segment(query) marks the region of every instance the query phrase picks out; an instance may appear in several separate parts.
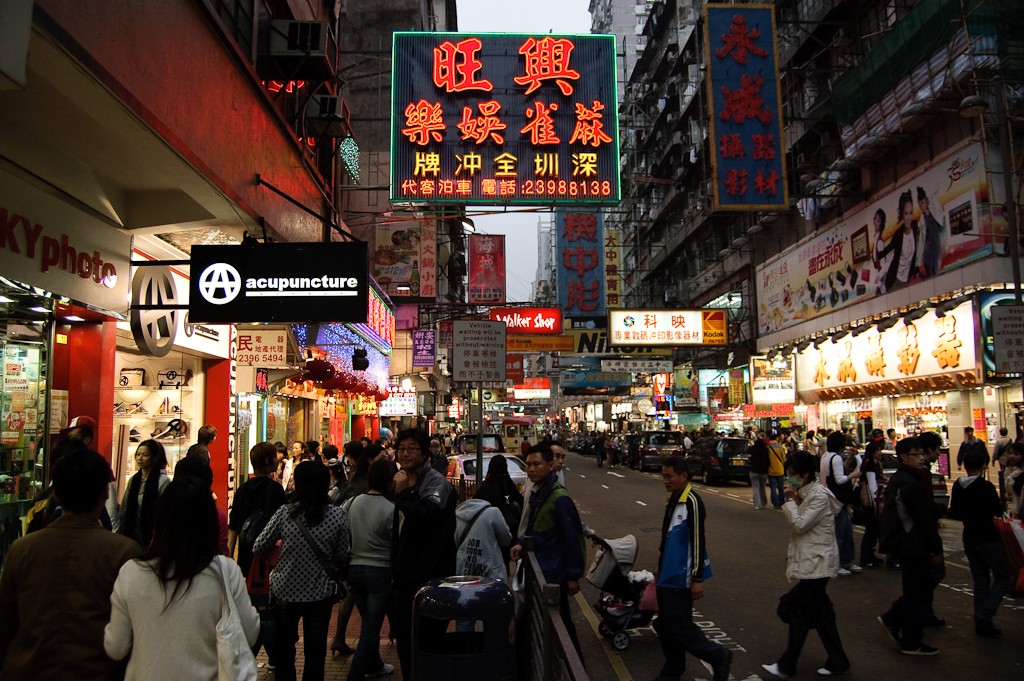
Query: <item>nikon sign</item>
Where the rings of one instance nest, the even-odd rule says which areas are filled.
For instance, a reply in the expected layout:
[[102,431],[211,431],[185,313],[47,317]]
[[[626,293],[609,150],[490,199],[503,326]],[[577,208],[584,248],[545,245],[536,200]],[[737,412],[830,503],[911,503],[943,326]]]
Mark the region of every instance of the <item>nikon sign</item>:
[[322,322],[367,323],[368,295],[368,251],[365,243],[289,243],[246,246],[192,246],[189,309],[190,321],[198,323],[315,323]]

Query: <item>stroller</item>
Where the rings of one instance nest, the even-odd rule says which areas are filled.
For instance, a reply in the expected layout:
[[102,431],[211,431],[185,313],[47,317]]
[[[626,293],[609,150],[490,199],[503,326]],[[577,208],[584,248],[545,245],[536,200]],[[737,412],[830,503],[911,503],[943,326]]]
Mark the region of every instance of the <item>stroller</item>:
[[614,648],[619,651],[625,651],[631,642],[628,630],[648,626],[657,611],[655,584],[652,574],[648,572],[630,573],[637,554],[637,540],[633,535],[606,540],[591,532],[590,537],[597,549],[586,576],[587,581],[600,590],[601,594],[594,606],[601,619],[599,631],[603,637],[610,638]]

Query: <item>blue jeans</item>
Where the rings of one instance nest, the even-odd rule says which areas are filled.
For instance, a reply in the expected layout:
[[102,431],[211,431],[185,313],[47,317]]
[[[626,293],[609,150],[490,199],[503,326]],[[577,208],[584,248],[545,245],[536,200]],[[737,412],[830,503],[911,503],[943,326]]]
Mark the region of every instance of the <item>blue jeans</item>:
[[770,490],[772,505],[776,508],[781,508],[785,501],[783,494],[783,488],[784,476],[775,476],[769,475],[768,479]]
[[379,653],[380,632],[392,592],[391,570],[387,567],[352,565],[349,567],[348,584],[355,598],[355,606],[360,613],[361,623],[360,635],[347,678],[350,681],[363,681],[367,673],[376,673],[382,670],[384,664]]
[[848,506],[844,505],[836,514],[835,519],[835,530],[839,553],[840,565],[845,568],[850,566],[855,561],[855,547],[851,514]]
[[749,472],[749,476],[751,483],[753,505],[755,509],[760,509],[764,508],[766,504],[765,482],[768,475]]
[[275,674],[276,681],[296,681],[295,658],[299,620],[303,620],[304,660],[303,681],[323,681],[327,648],[327,635],[333,603],[327,600],[313,602],[297,603],[285,603],[277,602],[278,632],[277,668]]

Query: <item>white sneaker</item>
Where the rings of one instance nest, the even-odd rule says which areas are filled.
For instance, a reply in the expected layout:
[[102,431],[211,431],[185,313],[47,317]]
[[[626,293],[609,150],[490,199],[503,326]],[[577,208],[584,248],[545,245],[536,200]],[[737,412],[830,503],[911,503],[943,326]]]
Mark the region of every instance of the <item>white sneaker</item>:
[[848,576],[852,575],[852,572],[846,568],[840,567],[838,570],[837,574],[840,576]]
[[762,668],[770,674],[778,678],[784,679],[788,679],[790,676],[782,672],[779,668],[777,662],[772,664],[761,664]]
[[393,673],[395,670],[395,666],[389,663],[384,663],[383,668],[378,672],[365,674],[366,678],[374,678],[378,677],[387,676]]
[[851,564],[844,567],[851,572],[855,573],[859,573],[864,570],[858,565],[850,563]]

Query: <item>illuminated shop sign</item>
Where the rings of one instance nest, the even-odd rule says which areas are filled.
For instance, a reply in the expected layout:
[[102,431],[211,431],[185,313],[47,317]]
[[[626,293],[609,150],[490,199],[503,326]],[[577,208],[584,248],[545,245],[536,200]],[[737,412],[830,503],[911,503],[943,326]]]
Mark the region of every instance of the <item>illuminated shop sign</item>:
[[189,309],[190,321],[198,323],[237,323],[254,322],[307,323],[330,322],[367,323],[369,281],[367,245],[361,242],[333,243],[312,243],[279,243],[250,246],[193,246],[191,250],[191,267]]
[[488,315],[491,320],[505,322],[508,334],[561,334],[563,325],[561,310],[557,308],[521,307],[523,308],[491,308]]
[[568,318],[583,316],[588,317],[604,314],[606,302],[605,289],[605,251],[603,215],[594,213],[576,213],[558,212],[556,216],[557,244],[557,258],[556,263],[560,306]]
[[608,337],[612,346],[633,345],[675,346],[682,345],[725,345],[727,341],[727,317],[725,309],[700,309],[695,310],[609,310]]
[[796,379],[797,389],[805,401],[848,399],[977,387],[981,385],[981,374],[976,364],[976,336],[971,302],[966,302],[939,318],[931,311],[908,324],[901,320],[892,327],[881,332],[873,328],[857,336],[850,335],[837,341],[827,340],[818,347],[811,346],[796,355]]
[[378,347],[384,354],[389,354],[394,344],[395,317],[393,312],[388,304],[376,291],[371,288],[368,295],[367,316],[367,323],[350,324],[351,328]]
[[785,161],[782,140],[781,113],[781,89],[778,70],[774,23],[774,7],[770,5],[730,5],[706,5],[706,52],[709,56],[708,86],[710,106],[710,131],[714,184],[714,207],[720,209],[786,209],[788,205]]
[[392,91],[391,200],[488,204],[559,204],[618,203],[620,197],[616,82],[615,78],[616,44],[614,35],[540,35],[395,32],[393,42]]

